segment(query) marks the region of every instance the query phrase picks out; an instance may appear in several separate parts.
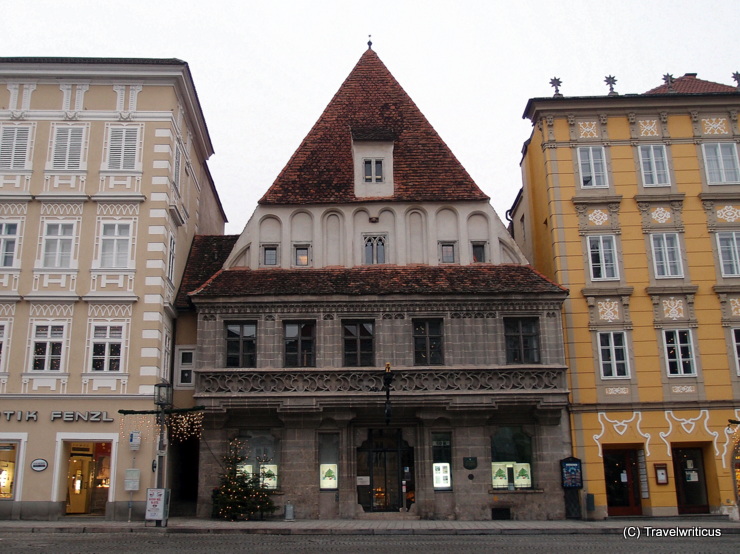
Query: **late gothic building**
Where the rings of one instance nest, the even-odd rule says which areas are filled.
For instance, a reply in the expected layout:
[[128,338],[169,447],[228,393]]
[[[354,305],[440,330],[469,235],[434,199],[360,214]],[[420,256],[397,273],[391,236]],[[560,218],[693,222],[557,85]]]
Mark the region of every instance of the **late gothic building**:
[[358,518],[391,511],[399,517],[552,519],[564,517],[559,460],[571,454],[560,309],[568,292],[531,268],[481,191],[371,48],[366,51],[264,197],[239,237],[197,237],[178,306],[184,313],[178,321],[178,351],[185,354],[187,376],[195,367],[194,401],[207,409],[200,450],[198,514],[210,516],[212,491],[223,468],[219,463],[231,440],[242,439],[249,454],[244,470],[261,474],[279,506],[291,502],[299,518]]

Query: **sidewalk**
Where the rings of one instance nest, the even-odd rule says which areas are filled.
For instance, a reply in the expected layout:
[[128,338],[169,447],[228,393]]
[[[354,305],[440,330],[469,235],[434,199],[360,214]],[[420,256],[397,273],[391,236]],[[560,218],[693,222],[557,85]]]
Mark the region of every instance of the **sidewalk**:
[[564,520],[560,521],[449,521],[425,520],[304,520],[287,521],[281,520],[237,522],[190,518],[171,518],[166,527],[156,527],[153,521],[107,521],[101,518],[71,516],[58,521],[0,520],[0,533],[157,533],[162,534],[193,533],[213,534],[228,533],[303,535],[450,535],[472,534],[476,535],[537,534],[623,534],[627,528],[636,527],[643,530],[649,527],[669,530],[683,529],[685,533],[700,533],[704,530],[720,530],[722,535],[731,534],[740,534],[740,522],[719,517],[633,518],[622,518],[597,521]]

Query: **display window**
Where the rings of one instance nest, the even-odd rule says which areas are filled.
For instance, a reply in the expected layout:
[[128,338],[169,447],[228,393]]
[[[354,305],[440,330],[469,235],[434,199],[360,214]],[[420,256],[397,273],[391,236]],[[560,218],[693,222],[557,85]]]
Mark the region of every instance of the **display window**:
[[0,499],[12,499],[14,496],[14,488],[16,472],[16,462],[18,447],[17,443],[7,442],[0,442]]

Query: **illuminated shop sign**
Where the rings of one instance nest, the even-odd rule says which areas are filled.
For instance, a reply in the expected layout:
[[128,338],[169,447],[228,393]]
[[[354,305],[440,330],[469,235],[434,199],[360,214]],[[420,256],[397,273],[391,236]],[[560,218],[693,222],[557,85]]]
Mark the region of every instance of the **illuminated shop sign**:
[[[68,422],[96,422],[103,423],[114,422],[114,419],[109,416],[107,411],[50,411],[49,420],[53,422],[57,421]],[[36,422],[40,420],[39,411],[4,410],[0,412],[0,420],[9,421],[15,421]]]

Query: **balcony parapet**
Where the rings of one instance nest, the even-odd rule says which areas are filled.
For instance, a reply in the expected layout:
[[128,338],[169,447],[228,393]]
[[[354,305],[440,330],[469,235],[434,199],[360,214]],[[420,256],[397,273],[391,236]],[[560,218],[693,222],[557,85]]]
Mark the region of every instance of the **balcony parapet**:
[[[270,370],[230,369],[201,369],[196,371],[196,381],[195,396],[201,398],[242,395],[297,396],[312,395],[327,396],[365,394],[383,390],[383,371],[378,369],[284,369]],[[390,390],[396,395],[405,393],[430,395],[483,394],[568,394],[565,376],[566,366],[514,367],[508,366],[490,369],[455,369],[448,367],[438,369],[422,368],[394,369],[394,380]]]

